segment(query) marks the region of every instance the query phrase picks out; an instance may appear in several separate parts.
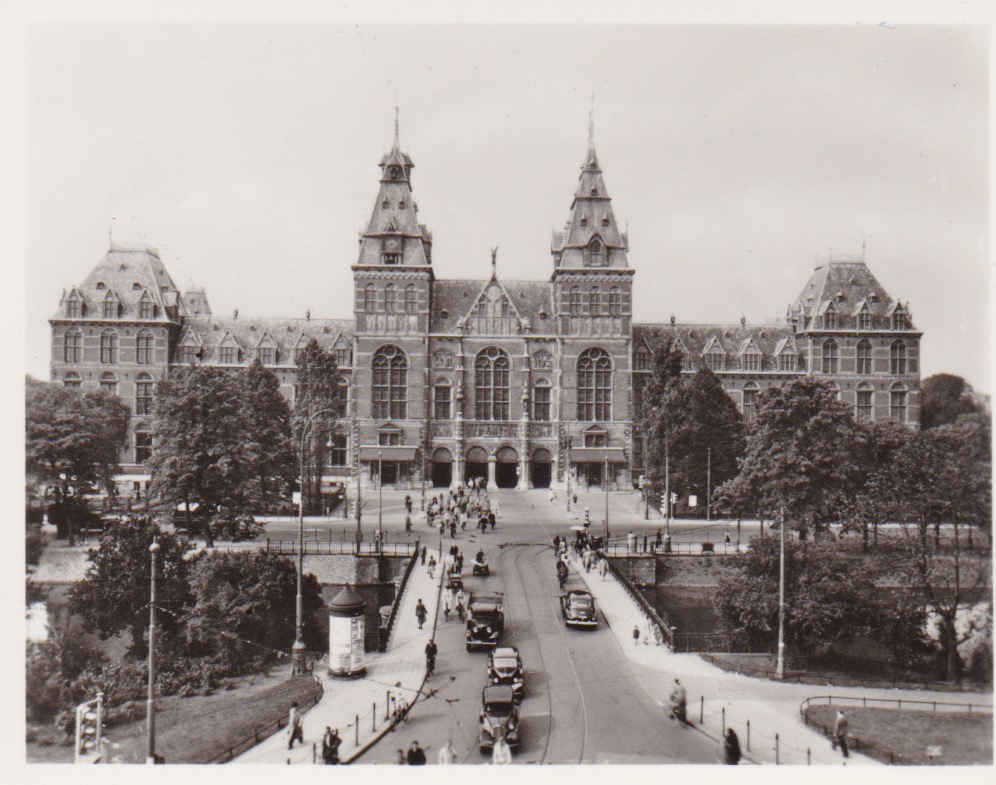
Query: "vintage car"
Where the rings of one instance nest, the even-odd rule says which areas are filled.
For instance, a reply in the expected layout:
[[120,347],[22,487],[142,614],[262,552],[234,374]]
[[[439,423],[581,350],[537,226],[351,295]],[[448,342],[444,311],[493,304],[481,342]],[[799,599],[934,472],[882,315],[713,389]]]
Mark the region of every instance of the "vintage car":
[[504,627],[503,594],[499,593],[491,593],[471,592],[469,596],[465,638],[467,652],[477,648],[492,648],[498,645]]
[[508,646],[494,648],[488,658],[488,680],[490,685],[504,685],[512,687],[514,699],[521,702],[524,692],[524,668],[517,648]]
[[496,737],[502,736],[513,751],[519,749],[519,711],[511,687],[504,685],[485,687],[482,692],[482,706],[480,718],[479,744],[482,752],[492,751]]
[[560,596],[561,611],[567,626],[586,627],[597,627],[598,623],[594,598],[589,592],[582,590],[571,590]]

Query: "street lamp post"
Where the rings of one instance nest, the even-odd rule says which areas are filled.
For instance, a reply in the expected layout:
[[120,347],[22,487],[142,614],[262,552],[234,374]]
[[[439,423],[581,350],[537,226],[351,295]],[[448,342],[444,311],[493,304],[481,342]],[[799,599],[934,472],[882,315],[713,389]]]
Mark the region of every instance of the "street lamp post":
[[711,520],[711,446],[707,450],[707,520]]
[[382,472],[383,462],[383,451],[378,449],[378,542],[379,540],[378,550],[382,549],[383,545],[382,518],[382,504],[383,476]]
[[669,458],[669,444],[667,438],[665,438],[665,505],[666,527],[666,534],[670,537],[671,513],[671,496],[670,481]]
[[605,491],[604,495],[605,499],[605,522],[604,531],[606,548],[608,546],[609,540],[609,478],[608,474],[609,468],[609,464],[607,454],[604,459],[604,478]]
[[157,596],[156,587],[157,555],[160,549],[158,542],[154,540],[149,547],[151,563],[150,592],[150,616],[148,642],[148,674],[147,697],[147,749],[146,764],[155,764],[155,682],[156,678],[155,665],[155,641],[156,607]]
[[312,413],[302,426],[299,443],[299,474],[300,480],[299,503],[299,534],[297,560],[295,617],[295,640],[292,647],[291,660],[293,674],[300,674],[305,672],[305,645],[303,639],[303,610],[302,587],[303,563],[303,509],[305,476],[304,471],[305,465],[304,454],[306,438],[316,418],[322,415],[332,413],[331,409],[325,408]]
[[567,437],[567,454],[566,477],[567,484],[566,499],[566,509],[568,513],[570,512],[571,492],[571,459],[572,437]]
[[785,582],[784,548],[785,544],[785,516],[784,505],[780,510],[780,539],[779,562],[779,600],[776,678],[780,680],[784,678],[784,651],[785,645],[784,640]]
[[649,521],[649,498],[650,484],[648,480],[647,434],[642,434],[643,444],[643,480],[644,502],[644,519]]

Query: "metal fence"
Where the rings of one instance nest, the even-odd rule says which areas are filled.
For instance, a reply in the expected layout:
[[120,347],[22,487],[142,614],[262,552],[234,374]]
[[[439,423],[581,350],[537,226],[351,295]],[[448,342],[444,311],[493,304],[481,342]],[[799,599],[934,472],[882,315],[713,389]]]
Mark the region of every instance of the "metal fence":
[[622,573],[616,568],[611,559],[607,559],[608,568],[617,581],[621,584],[633,600],[637,603],[648,618],[652,628],[656,629],[655,635],[659,641],[673,647],[672,628],[668,621],[664,619]]
[[649,542],[646,549],[642,549],[642,538],[638,537],[636,541],[632,546],[624,540],[617,540],[609,543],[601,549],[609,556],[639,556],[662,555],[704,556],[719,555],[731,555],[747,552],[748,544],[700,542],[672,542],[669,550],[665,550],[665,545],[656,546],[654,542]]
[[381,636],[379,645],[379,649],[382,653],[387,650],[389,640],[405,588],[413,568],[418,561],[419,543],[417,540],[414,546],[414,550],[406,566],[404,572],[396,590],[389,617],[387,623],[381,630]]
[[993,707],[991,703],[980,703],[909,699],[874,698],[826,695],[806,697],[800,704],[800,714],[805,722],[806,716],[806,709],[813,705],[828,705],[872,707],[879,705],[890,708],[937,712],[939,707],[941,711],[975,713],[993,713]]
[[[364,542],[358,545],[354,542],[325,542],[304,540],[302,553],[306,555],[361,555],[412,556],[418,547],[417,543],[385,543],[380,545]],[[290,555],[298,555],[298,540],[274,540],[267,538],[265,543],[257,546],[269,553],[274,553]]]

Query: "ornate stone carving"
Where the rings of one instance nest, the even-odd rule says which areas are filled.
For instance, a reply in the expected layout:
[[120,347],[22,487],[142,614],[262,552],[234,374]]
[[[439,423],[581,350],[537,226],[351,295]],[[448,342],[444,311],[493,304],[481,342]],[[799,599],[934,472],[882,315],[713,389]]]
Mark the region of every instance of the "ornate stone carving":
[[455,359],[453,353],[445,350],[438,350],[432,353],[432,367],[436,369],[452,369],[455,363]]
[[553,427],[553,423],[547,422],[529,422],[527,432],[529,438],[541,438],[552,437],[554,436]]
[[472,421],[465,423],[464,430],[464,437],[469,438],[517,438],[518,434],[518,422],[498,422]]
[[435,438],[448,438],[453,436],[453,424],[448,421],[433,421],[431,425],[431,435]]
[[548,371],[553,369],[553,357],[551,353],[545,350],[539,350],[532,355],[532,366],[534,370],[543,370]]

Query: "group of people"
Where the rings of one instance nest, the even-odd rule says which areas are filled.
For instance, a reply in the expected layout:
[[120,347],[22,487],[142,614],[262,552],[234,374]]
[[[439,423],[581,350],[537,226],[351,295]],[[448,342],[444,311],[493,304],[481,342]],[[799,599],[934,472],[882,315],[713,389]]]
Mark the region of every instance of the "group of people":
[[466,488],[461,484],[455,490],[433,497],[427,508],[427,522],[430,527],[438,526],[442,535],[448,530],[452,538],[457,537],[457,529],[466,530],[468,521],[477,520],[476,526],[484,533],[489,526],[494,529],[499,511],[499,501],[491,500],[483,486],[483,478],[475,478],[468,482]]

